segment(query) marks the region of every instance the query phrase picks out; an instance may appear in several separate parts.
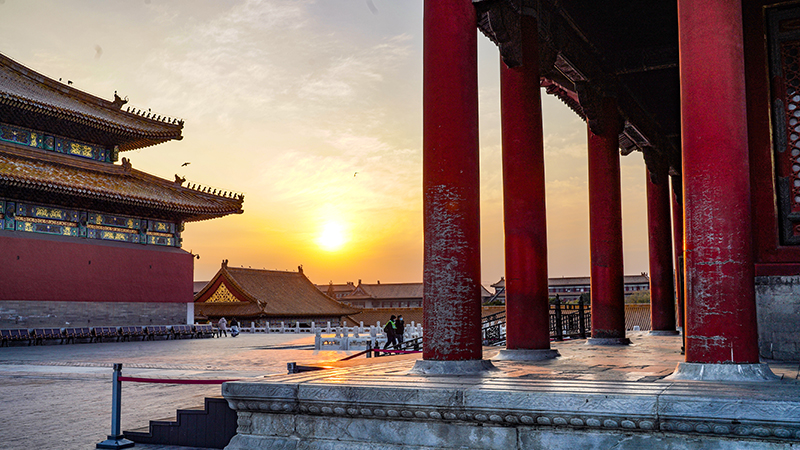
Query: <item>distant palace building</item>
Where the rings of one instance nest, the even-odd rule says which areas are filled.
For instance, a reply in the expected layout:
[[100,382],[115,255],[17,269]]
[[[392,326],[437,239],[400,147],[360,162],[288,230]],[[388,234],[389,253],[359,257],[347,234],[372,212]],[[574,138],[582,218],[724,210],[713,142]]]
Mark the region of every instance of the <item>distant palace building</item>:
[[[360,279],[357,285],[351,282],[340,284],[316,285],[319,290],[342,302],[357,308],[374,309],[421,308],[423,296],[423,283],[417,283],[363,283]],[[590,293],[590,277],[561,277],[548,279],[548,290],[551,297],[558,295],[562,301],[570,301],[579,299],[582,293]],[[624,292],[626,297],[636,292],[649,289],[649,277],[644,273],[640,275],[628,275],[624,277]],[[495,300],[505,304],[505,279],[501,278],[498,282],[491,285],[495,293],[490,293],[484,286],[481,290],[482,303]]]
[[195,297],[195,316],[197,320],[208,320],[215,323],[223,316],[229,321],[234,317],[245,326],[252,322],[262,326],[267,322],[273,323],[284,322],[288,325],[297,322],[323,324],[330,322],[337,325],[345,323],[345,318],[360,313],[360,309],[350,307],[339,302],[319,291],[304,274],[301,266],[294,272],[230,267],[227,260],[223,260],[219,271]]
[[[317,285],[318,289],[328,295],[354,307],[370,309],[411,308],[422,308],[423,283],[381,283],[379,280],[376,284],[364,283],[359,279],[358,286],[351,282],[340,284]],[[486,289],[481,287],[481,296],[485,300],[493,296]]]
[[[590,293],[590,277],[560,277],[558,278],[548,278],[548,292],[550,297],[558,296],[561,301],[569,301],[578,300],[583,293]],[[624,276],[624,294],[626,298],[631,295],[640,291],[649,289],[649,276],[645,273],[638,275],[628,275]],[[490,285],[495,289],[495,293],[493,297],[505,303],[505,280],[502,276],[499,282]]]
[[44,76],[0,54],[0,248],[0,326],[143,325],[154,323],[184,323],[193,297],[193,255],[181,249],[181,234],[185,223],[242,213],[243,195],[186,185],[184,179],[166,180],[134,169],[126,158],[116,165],[120,153],[182,138],[183,121],[141,111],[122,109],[126,101],[114,94],[114,101],[104,100]]

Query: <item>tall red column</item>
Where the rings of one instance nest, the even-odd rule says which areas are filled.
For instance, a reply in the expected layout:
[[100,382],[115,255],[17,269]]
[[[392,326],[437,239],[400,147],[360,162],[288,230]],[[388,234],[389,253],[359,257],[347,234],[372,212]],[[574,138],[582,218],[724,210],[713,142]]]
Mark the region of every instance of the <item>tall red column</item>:
[[685,301],[683,255],[683,214],[682,197],[681,193],[682,187],[681,177],[677,176],[671,177],[672,191],[672,219],[674,262],[674,276],[676,303],[676,320],[677,326],[684,330],[685,328]]
[[741,1],[736,0],[678,0],[679,25],[684,218],[685,230],[686,344],[686,361],[691,363],[759,363],[754,284],[754,269],[751,233],[750,190],[742,29]]
[[647,169],[647,206],[649,251],[650,287],[651,335],[664,335],[677,334],[675,322],[675,296],[673,279],[672,256],[673,251],[671,234],[670,194],[667,164],[661,166],[657,163]]
[[501,93],[505,246],[506,328],[508,350],[531,349],[550,349],[549,328],[549,310],[544,162],[544,151],[540,86],[537,24],[533,17],[522,15],[521,20],[522,34],[522,66],[510,69],[501,61]]
[[620,176],[619,147],[618,135],[620,130],[621,121],[614,98],[604,97],[598,101],[597,119],[598,127],[589,126],[588,136],[589,158],[589,198],[590,220],[591,284],[591,304],[592,338],[588,343],[597,344],[628,344],[625,334],[624,293]]
[[470,0],[428,0],[424,2],[423,140],[424,238],[424,359],[438,361],[480,360],[482,356],[480,320],[481,312],[479,209],[478,98],[477,71],[477,31],[475,10]]

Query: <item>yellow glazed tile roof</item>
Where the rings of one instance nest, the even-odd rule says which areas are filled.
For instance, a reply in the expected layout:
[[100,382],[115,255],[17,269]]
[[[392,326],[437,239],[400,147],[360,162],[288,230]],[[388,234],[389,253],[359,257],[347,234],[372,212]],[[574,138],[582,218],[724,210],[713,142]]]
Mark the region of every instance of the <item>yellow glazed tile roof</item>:
[[0,186],[14,187],[103,200],[110,202],[173,212],[183,216],[183,220],[190,221],[202,220],[231,214],[242,213],[243,196],[222,196],[198,191],[126,166],[90,161],[37,149],[21,148],[12,144],[0,143]]
[[143,115],[123,110],[121,102],[116,103],[92,95],[40,74],[0,54],[0,118],[4,117],[17,125],[30,125],[38,121],[58,119],[55,123],[65,122],[87,127],[112,136],[121,151],[136,149],[160,143],[169,140],[182,138],[183,122],[171,118],[167,119],[148,112]]

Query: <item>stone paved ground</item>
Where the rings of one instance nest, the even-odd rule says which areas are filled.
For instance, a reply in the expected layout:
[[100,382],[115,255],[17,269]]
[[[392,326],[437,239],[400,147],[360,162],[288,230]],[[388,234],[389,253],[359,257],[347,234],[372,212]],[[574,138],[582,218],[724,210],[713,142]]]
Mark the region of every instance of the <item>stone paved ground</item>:
[[[355,379],[364,375],[363,364],[376,364],[369,371],[403,375],[420,355],[414,354],[369,360],[362,358],[340,363],[333,363],[348,353],[312,351],[312,336],[244,334],[236,338],[64,345],[0,348],[0,398],[4,407],[0,409],[0,449],[92,449],[110,433],[111,367],[114,362],[124,363],[123,374],[127,376],[225,379],[269,376],[274,379],[297,380],[319,376],[313,372],[286,376],[286,362],[302,364],[322,363],[338,367],[327,375]],[[507,377],[523,380],[585,380],[651,382],[669,375],[680,360],[680,337],[655,337],[640,333],[631,333],[632,346],[623,347],[587,346],[584,341],[552,343],[562,356],[558,359],[534,363],[498,362]],[[176,409],[202,406],[204,396],[219,396],[220,385],[179,385],[127,383],[123,384],[122,430],[128,430],[146,426],[149,420],[174,418]],[[798,375],[798,364],[771,364],[772,371],[793,381]],[[173,447],[136,445],[141,450],[177,450]],[[486,348],[483,356],[490,359],[498,350]]]
[[[168,341],[29,346],[0,348],[0,398],[4,406],[0,410],[0,450],[41,449],[86,450],[95,448],[96,443],[104,440],[110,431],[111,415],[111,367],[114,362],[123,363],[123,376],[230,379],[286,373],[286,363],[294,361],[303,364],[341,359],[345,353],[313,351],[313,336],[244,334],[236,338],[172,340]],[[123,431],[147,426],[149,420],[174,418],[176,409],[198,407],[205,396],[220,396],[220,385],[183,385],[127,383],[123,384],[121,424]],[[167,448],[136,445],[136,448],[152,450]]]

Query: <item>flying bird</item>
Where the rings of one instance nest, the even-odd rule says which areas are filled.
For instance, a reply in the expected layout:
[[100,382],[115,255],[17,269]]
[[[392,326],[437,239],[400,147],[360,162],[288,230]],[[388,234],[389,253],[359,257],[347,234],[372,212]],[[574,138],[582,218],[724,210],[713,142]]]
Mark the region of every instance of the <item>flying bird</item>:
[[180,166],[182,167],[186,166],[192,163],[190,162],[185,162]]
[[353,176],[356,177],[356,176],[358,173],[359,172],[355,172]]

